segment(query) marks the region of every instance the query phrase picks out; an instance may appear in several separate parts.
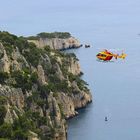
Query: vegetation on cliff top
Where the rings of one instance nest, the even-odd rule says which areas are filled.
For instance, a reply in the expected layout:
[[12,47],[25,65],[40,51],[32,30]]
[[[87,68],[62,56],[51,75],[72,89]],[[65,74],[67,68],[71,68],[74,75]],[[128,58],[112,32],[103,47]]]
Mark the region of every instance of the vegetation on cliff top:
[[38,34],[36,35],[38,36],[30,36],[26,38],[29,40],[36,40],[40,38],[46,38],[50,39],[55,38],[65,39],[71,37],[71,34],[67,32],[54,32],[52,33],[42,32]]

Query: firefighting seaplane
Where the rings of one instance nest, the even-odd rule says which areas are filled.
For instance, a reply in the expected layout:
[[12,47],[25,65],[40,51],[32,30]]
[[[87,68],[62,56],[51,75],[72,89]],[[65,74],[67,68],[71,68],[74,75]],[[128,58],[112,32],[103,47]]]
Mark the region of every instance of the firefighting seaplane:
[[109,61],[113,58],[118,59],[118,58],[125,59],[127,55],[126,54],[122,52],[121,55],[110,52],[112,51],[105,50],[100,52],[95,56],[99,59],[97,60]]

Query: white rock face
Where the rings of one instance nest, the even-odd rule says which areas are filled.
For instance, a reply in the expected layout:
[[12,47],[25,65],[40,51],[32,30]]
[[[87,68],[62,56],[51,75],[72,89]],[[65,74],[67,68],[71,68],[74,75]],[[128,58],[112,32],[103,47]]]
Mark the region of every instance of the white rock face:
[[42,85],[47,84],[45,77],[44,71],[41,65],[38,65],[37,70],[39,83]]
[[78,61],[75,61],[74,58],[71,58],[70,62],[71,62],[69,66],[68,67],[68,71],[74,75],[79,75],[81,71],[80,67],[80,63],[79,65]]
[[47,45],[51,47],[53,49],[59,50],[62,49],[72,48],[76,48],[80,47],[80,43],[76,38],[72,37],[66,39],[54,38],[50,39],[46,38],[41,38],[38,40],[29,40],[27,41],[35,43],[37,47],[42,48]]
[[[0,43],[0,70],[1,72],[5,72],[9,73],[11,68],[12,71],[17,71],[22,69],[24,67],[29,67],[29,66],[25,58],[23,58],[25,57],[21,55],[17,47],[14,51],[13,49],[13,52],[11,54],[12,62],[11,60],[7,53],[6,52],[6,51],[3,45]],[[20,63],[19,61],[20,59]]]
[[1,85],[0,83],[0,96],[4,96],[8,98],[10,101],[10,105],[17,106],[21,111],[23,109],[24,105],[24,96],[21,89],[19,88],[13,88],[9,86]]
[[66,93],[61,93],[59,94],[58,95],[58,100],[59,104],[61,104],[63,108],[64,114],[66,117],[67,118],[73,117],[73,116],[77,115],[77,111],[76,113],[75,108],[72,98],[66,95],[64,94]]
[[24,57],[24,56],[20,54],[22,53],[20,53],[18,48],[17,47],[14,51],[13,49],[12,57],[13,61],[11,61],[11,67],[13,71],[17,71],[20,70],[25,67],[29,67],[28,63]]
[[21,90],[22,89],[12,88],[8,86],[2,85],[0,83],[0,96],[3,97],[1,96],[8,98],[9,100],[9,102],[6,102],[5,105],[6,111],[7,111],[5,116],[4,121],[8,123],[13,123],[13,119],[16,118],[17,118],[17,114],[16,113],[13,109],[13,106],[16,107],[19,112],[23,112],[24,102],[24,96]]
[[8,57],[4,48],[2,44],[0,44],[0,52],[1,56],[0,63],[0,71],[9,73],[10,69],[10,63]]

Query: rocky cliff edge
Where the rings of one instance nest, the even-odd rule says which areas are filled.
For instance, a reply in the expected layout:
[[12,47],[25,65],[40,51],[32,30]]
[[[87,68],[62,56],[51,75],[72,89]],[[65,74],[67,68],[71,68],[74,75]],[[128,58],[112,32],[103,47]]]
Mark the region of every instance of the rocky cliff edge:
[[72,37],[69,33],[65,33],[55,32],[53,33],[41,33],[34,37],[32,36],[33,37],[28,37],[28,41],[31,42],[35,43],[37,47],[42,48],[47,45],[50,46],[51,49],[59,50],[63,50],[73,48],[79,48],[81,45],[79,41],[79,40],[74,37]]

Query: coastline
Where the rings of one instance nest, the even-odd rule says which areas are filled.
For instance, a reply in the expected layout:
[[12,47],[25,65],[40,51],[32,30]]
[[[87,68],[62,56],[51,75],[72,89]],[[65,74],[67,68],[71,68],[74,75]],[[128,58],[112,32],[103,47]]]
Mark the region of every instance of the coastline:
[[[0,73],[3,78],[0,82],[0,94],[1,96],[0,103],[4,104],[3,109],[4,107],[2,126],[8,124],[8,127],[12,128],[12,129],[8,136],[4,135],[0,137],[5,138],[10,138],[18,139],[23,137],[29,140],[49,139],[56,140],[66,140],[67,130],[67,125],[66,120],[78,115],[78,110],[85,107],[92,102],[92,96],[90,91],[86,85],[85,81],[81,79],[80,75],[82,75],[81,69],[77,57],[73,54],[63,53],[58,49],[62,48],[62,42],[59,44],[54,44],[58,47],[56,50],[51,48],[51,46],[42,46],[41,48],[37,47],[34,43],[29,42],[24,38],[18,37],[7,32],[1,32],[1,36],[0,51],[1,55],[0,64]],[[24,136],[17,132],[17,129],[25,133]],[[27,125],[25,131],[21,124],[23,123]],[[5,134],[6,129],[1,129],[2,133]],[[13,125],[17,125],[18,121],[18,127],[13,128]],[[10,51],[7,47],[7,43],[10,47]],[[66,44],[69,46],[71,44]],[[14,133],[16,135],[11,135]],[[7,41],[5,44],[5,40]]]

